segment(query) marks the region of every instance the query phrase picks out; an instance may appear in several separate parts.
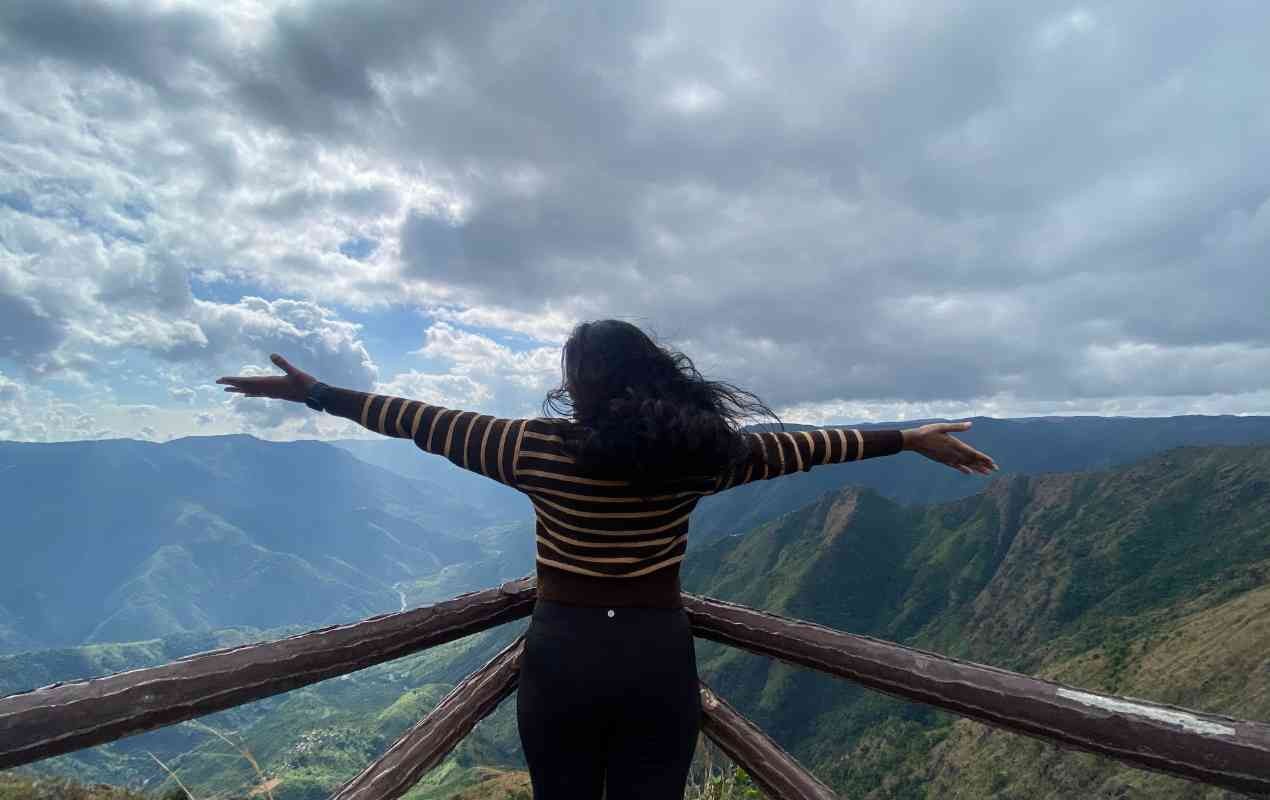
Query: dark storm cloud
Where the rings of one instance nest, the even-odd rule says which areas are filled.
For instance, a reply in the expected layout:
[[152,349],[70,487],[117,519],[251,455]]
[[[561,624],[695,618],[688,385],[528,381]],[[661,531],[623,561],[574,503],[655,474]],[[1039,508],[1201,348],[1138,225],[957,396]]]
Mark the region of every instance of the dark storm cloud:
[[225,43],[216,41],[221,28],[212,17],[194,9],[159,8],[145,4],[120,5],[88,0],[43,0],[0,4],[0,33],[6,45],[0,59],[54,58],[88,69],[104,68],[163,91],[166,103],[197,103],[199,96],[184,83],[189,76],[188,68],[199,61],[213,60]]
[[582,284],[591,288],[604,284],[614,266],[626,259],[640,246],[630,211],[597,195],[589,205],[578,206],[566,192],[528,204],[501,197],[483,204],[471,218],[458,225],[431,215],[411,213],[402,229],[402,252],[408,273],[430,281],[465,287],[478,293],[495,292],[542,298],[556,295]]
[[[727,323],[745,320],[736,333],[774,339],[780,355],[741,368],[778,401],[854,396],[935,399],[1011,391],[1022,397],[1098,396],[1134,390],[1115,375],[1137,374],[1131,349],[1113,365],[1091,368],[1091,353],[1123,341],[1178,348],[1238,341],[1266,348],[1267,239],[1250,235],[1236,248],[1224,230],[1265,221],[1270,173],[1244,127],[1250,118],[1266,131],[1266,87],[1240,67],[1267,35],[1270,15],[1238,3],[1168,15],[1130,4],[1090,17],[1062,5],[980,4],[869,38],[832,13],[793,7],[774,12],[743,54],[765,78],[760,89],[728,76],[709,48],[685,49],[660,66],[640,70],[629,47],[606,50],[589,80],[550,83],[552,92],[603,99],[542,115],[560,135],[509,141],[502,153],[527,154],[545,174],[564,176],[528,199],[485,183],[474,187],[475,208],[462,226],[413,215],[403,229],[403,256],[413,273],[469,286],[477,297],[523,309],[550,302],[566,287],[585,287],[611,311],[696,322],[684,335],[725,352]],[[1151,358],[1158,380],[1139,375],[1138,387],[1173,394],[1248,390],[1249,381],[1188,366],[1165,379],[1170,358]],[[721,95],[720,107],[696,118],[668,110],[660,97],[679,74],[711,84]],[[407,113],[449,118],[450,97],[402,101]],[[633,273],[572,268],[587,257],[637,265]],[[468,106],[506,114],[506,98],[493,90]],[[686,244],[675,253],[653,247],[658,230],[674,231]],[[920,296],[957,300],[946,314],[905,302]],[[597,227],[595,205],[621,209],[625,222]],[[1249,376],[1265,356],[1230,354]],[[567,48],[542,49],[538,63],[572,58]],[[477,135],[464,153],[499,158]],[[564,66],[516,73],[568,76]],[[482,258],[461,257],[478,241],[486,244]],[[693,276],[679,292],[666,277]],[[468,70],[505,67],[471,60]],[[1196,356],[1179,351],[1174,363],[1189,364]],[[617,110],[597,117],[584,112],[606,106]],[[493,79],[466,85],[502,87]],[[516,96],[538,97],[522,84]]]

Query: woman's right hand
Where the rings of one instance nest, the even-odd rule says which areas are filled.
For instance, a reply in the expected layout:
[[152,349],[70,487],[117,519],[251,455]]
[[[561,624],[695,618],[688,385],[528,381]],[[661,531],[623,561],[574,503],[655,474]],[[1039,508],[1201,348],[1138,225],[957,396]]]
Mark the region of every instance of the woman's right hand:
[[284,357],[275,353],[270,356],[272,362],[287,374],[280,376],[225,376],[216,380],[217,384],[227,384],[225,392],[236,393],[249,397],[260,397],[285,400],[304,403],[308,390],[317,381],[313,376],[291,365]]
[[985,454],[950,435],[951,431],[963,431],[971,427],[972,421],[953,423],[933,423],[902,431],[904,438],[904,449],[916,451],[933,460],[950,466],[966,474],[988,474],[998,468],[994,460]]

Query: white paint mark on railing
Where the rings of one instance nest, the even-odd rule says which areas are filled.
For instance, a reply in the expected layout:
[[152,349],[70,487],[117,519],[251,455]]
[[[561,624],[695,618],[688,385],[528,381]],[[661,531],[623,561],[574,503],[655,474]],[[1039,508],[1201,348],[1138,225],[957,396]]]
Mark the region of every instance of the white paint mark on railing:
[[1121,699],[1108,697],[1060,688],[1056,692],[1060,696],[1085,705],[1098,707],[1118,713],[1128,713],[1180,726],[1195,733],[1215,735],[1233,735],[1237,732],[1234,728],[1204,720],[1192,714],[1149,706]]

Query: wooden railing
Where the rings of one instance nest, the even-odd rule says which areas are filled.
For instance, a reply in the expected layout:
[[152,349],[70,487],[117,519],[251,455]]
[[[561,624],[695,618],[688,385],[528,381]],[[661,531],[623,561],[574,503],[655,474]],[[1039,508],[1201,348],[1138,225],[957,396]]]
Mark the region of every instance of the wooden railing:
[[[870,688],[1064,746],[1101,754],[1132,765],[1254,795],[1270,795],[1270,725],[1139,700],[1103,695],[684,592],[683,599],[695,636],[736,646],[857,682]],[[13,767],[194,718],[401,657],[530,615],[536,598],[536,580],[529,576],[493,588],[464,594],[444,602],[273,641],[196,654],[165,665],[50,686],[0,698],[0,768]],[[470,730],[517,688],[523,635],[466,678],[376,761],[334,793],[335,800],[389,800],[400,796],[447,755]],[[837,797],[834,793],[702,682],[703,732],[751,776],[766,796],[779,800]]]

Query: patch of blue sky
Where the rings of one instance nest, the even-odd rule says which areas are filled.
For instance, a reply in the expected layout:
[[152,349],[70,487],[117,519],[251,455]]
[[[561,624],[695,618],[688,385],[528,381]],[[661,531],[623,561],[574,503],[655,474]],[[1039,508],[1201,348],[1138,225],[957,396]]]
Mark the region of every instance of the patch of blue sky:
[[245,296],[254,296],[270,301],[288,296],[284,293],[272,292],[253,281],[236,276],[219,276],[210,278],[204,273],[195,271],[190,273],[190,286],[192,295],[197,299],[216,303],[235,304]]
[[348,239],[341,243],[338,248],[339,252],[349,258],[361,261],[366,259],[373,255],[378,248],[379,244],[377,240],[359,236]]
[[[114,404],[139,405],[146,404],[160,406],[189,405],[175,401],[168,392],[169,382],[160,376],[159,367],[171,368],[171,363],[160,360],[143,352],[131,349],[116,349],[95,354],[102,360],[101,370],[110,372],[109,382],[112,395],[110,399]],[[212,384],[219,375],[194,377],[191,388],[204,383]],[[97,402],[106,401],[105,397],[94,397]]]

